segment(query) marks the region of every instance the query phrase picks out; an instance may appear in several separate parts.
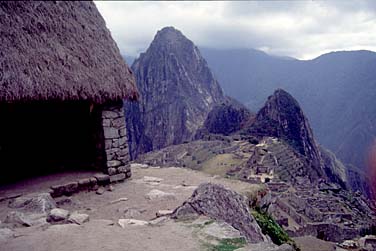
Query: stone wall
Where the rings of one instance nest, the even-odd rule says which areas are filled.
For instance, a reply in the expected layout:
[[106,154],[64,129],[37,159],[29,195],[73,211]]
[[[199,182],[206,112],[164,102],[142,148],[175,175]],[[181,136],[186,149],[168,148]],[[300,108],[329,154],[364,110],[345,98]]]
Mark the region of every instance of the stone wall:
[[129,162],[130,158],[127,140],[125,119],[124,110],[122,102],[109,106],[105,106],[102,111],[102,123],[104,136],[105,148],[106,165],[107,170],[105,170],[110,176],[111,182],[123,180],[131,176],[131,172]]

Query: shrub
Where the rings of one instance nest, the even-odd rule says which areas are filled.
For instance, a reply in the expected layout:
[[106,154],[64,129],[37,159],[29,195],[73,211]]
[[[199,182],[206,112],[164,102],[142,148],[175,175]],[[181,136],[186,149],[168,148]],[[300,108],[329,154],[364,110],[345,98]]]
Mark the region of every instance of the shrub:
[[286,243],[291,245],[295,248],[294,249],[298,251],[299,249],[296,245],[294,241],[290,238],[284,229],[277,223],[274,220],[270,215],[266,213],[261,211],[260,209],[256,208],[256,210],[252,210],[251,213],[256,220],[261,229],[263,233],[264,234],[268,235],[275,244],[280,245]]

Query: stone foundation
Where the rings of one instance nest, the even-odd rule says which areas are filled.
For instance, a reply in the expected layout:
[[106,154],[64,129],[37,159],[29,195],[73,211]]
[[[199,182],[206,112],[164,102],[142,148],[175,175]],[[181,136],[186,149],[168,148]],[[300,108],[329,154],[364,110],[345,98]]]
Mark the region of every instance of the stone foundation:
[[123,105],[122,102],[115,105],[109,106],[105,106],[102,111],[102,123],[104,136],[105,148],[105,157],[106,159],[105,164],[106,168],[105,172],[109,175],[111,180],[116,181],[120,181],[130,177],[131,175],[130,165],[129,164],[130,158],[127,139],[126,130],[125,118]]

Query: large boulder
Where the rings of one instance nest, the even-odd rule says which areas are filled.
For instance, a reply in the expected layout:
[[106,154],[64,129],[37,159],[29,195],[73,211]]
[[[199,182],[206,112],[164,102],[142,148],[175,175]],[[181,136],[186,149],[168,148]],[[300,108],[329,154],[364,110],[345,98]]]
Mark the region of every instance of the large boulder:
[[69,215],[69,211],[63,209],[57,208],[55,208],[51,210],[47,217],[47,221],[50,222],[61,222],[67,220],[67,219]]
[[20,226],[28,227],[32,226],[32,223],[30,219],[25,215],[21,212],[15,211],[10,211],[6,216],[4,220],[4,223],[13,227],[22,227]]
[[260,228],[254,218],[250,213],[246,198],[245,197],[218,184],[204,183],[199,186],[193,193],[192,196],[173,212],[172,217],[174,219],[180,219],[182,220],[190,218],[196,218],[200,215],[204,215],[219,221],[223,221],[229,224],[236,229],[251,243],[256,243],[266,241],[267,239],[262,233]]
[[14,199],[9,205],[9,207],[22,210],[29,213],[34,213],[47,214],[51,209],[56,208],[56,204],[54,200],[49,193],[42,193],[38,194],[32,193],[34,194],[28,194]]

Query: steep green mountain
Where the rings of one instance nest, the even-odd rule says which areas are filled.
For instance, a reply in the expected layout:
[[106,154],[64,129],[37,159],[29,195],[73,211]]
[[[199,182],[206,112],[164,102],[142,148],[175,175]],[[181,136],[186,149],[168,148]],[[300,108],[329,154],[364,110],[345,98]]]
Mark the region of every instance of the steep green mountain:
[[140,95],[140,104],[128,104],[126,108],[127,112],[128,132],[132,155],[136,157],[137,153],[160,149],[164,147],[189,141],[193,138],[197,130],[202,126],[207,115],[212,108],[225,100],[222,90],[197,47],[179,31],[172,27],[166,27],[158,32],[146,52],[141,54],[133,63],[132,68]]

